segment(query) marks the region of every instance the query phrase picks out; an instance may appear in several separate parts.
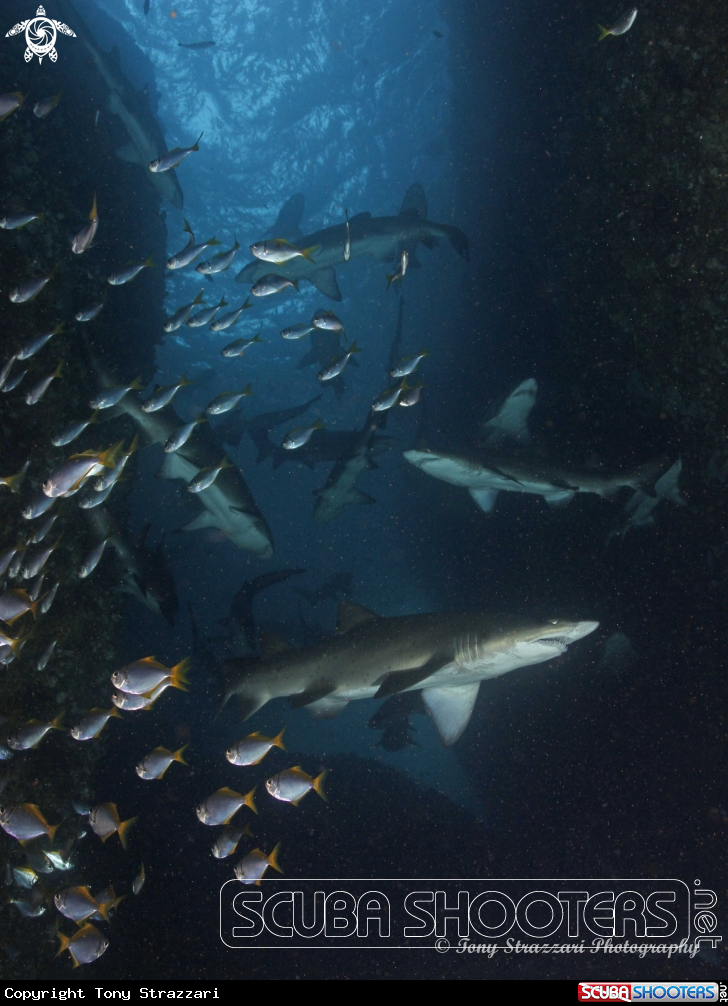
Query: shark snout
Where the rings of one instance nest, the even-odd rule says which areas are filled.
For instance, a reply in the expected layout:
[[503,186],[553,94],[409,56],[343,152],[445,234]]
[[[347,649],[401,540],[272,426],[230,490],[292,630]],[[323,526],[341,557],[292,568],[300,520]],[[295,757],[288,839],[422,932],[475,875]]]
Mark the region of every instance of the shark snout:
[[546,630],[539,634],[539,639],[544,641],[548,640],[552,640],[560,642],[565,646],[573,642],[581,639],[593,632],[598,628],[600,622],[587,620],[576,622],[567,622],[558,620],[554,620],[552,628]]

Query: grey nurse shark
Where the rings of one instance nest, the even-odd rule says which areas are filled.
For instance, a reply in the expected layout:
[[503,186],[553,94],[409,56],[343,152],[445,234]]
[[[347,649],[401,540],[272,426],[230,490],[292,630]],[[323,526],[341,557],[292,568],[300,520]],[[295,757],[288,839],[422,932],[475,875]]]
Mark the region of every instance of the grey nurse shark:
[[[233,465],[221,471],[214,483],[194,496],[203,507],[198,516],[179,530],[188,531],[215,527],[238,547],[249,551],[261,558],[269,558],[273,553],[273,540],[270,530],[251,493],[239,469]],[[211,431],[205,426],[198,426],[186,444],[175,453],[166,453],[158,476],[169,479],[181,479],[188,483],[203,469],[217,466],[223,458],[224,451]],[[155,412],[147,413],[142,411],[139,396],[128,392],[113,411],[113,415],[126,414],[134,420],[148,443],[164,444],[183,423],[171,405]]]
[[305,707],[317,718],[336,716],[353,700],[385,697],[402,692],[419,690],[445,747],[458,741],[471,717],[481,682],[508,672],[548,661],[563,654],[569,645],[596,630],[598,621],[538,620],[480,614],[422,614],[385,618],[357,605],[341,602],[336,636],[304,649],[292,649],[278,639],[265,641],[261,660],[226,660],[223,671],[229,683],[226,700],[237,694],[245,719],[274,699],[288,696],[294,708]]
[[623,470],[606,471],[599,467],[577,470],[529,447],[528,416],[536,401],[537,385],[535,379],[528,379],[520,384],[507,398],[497,415],[484,424],[486,437],[484,445],[470,453],[461,454],[422,449],[404,451],[404,458],[430,476],[466,489],[482,511],[491,512],[500,491],[540,495],[552,508],[567,505],[577,493],[590,493],[609,498],[624,486],[647,493],[665,467],[664,458]]
[[250,284],[272,273],[294,281],[305,279],[330,298],[337,301],[342,299],[334,268],[354,258],[369,255],[380,261],[390,262],[404,250],[408,251],[410,267],[419,268],[415,250],[419,242],[432,249],[443,239],[448,240],[462,258],[468,259],[468,239],[462,231],[452,225],[435,223],[427,219],[427,200],[421,185],[414,183],[405,195],[399,214],[387,217],[374,217],[368,212],[361,213],[340,224],[301,237],[298,227],[303,209],[303,197],[293,197],[284,207],[278,219],[289,233],[274,233],[274,237],[294,239],[301,248],[314,248],[311,260],[298,256],[279,266],[258,260],[248,263],[236,277],[236,282]]

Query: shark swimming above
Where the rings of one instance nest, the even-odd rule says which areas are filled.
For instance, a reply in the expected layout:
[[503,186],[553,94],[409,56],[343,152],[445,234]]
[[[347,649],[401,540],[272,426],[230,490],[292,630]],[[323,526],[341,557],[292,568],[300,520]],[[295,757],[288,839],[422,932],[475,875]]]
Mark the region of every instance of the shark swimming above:
[[[206,528],[217,528],[236,546],[251,552],[262,559],[272,556],[274,548],[272,534],[239,469],[233,464],[220,472],[211,485],[194,495],[203,507],[198,516],[179,530],[190,531]],[[220,464],[224,451],[218,440],[206,424],[197,427],[187,442],[174,453],[166,453],[158,477],[170,479],[182,479],[188,484],[204,469],[209,469]],[[143,412],[140,398],[135,393],[127,393],[113,410],[108,410],[112,415],[126,414],[136,423],[147,443],[164,444],[184,424],[171,404],[156,412]]]
[[88,27],[69,0],[59,0],[57,5],[71,21],[79,37],[108,89],[108,107],[110,112],[120,120],[130,140],[115,152],[119,158],[141,166],[147,181],[157,189],[163,198],[180,210],[183,205],[183,194],[174,170],[156,174],[148,170],[148,165],[166,152],[167,147],[161,128],[150,108],[146,90],[137,91],[126,78],[121,69],[118,49],[114,47],[107,55],[100,49]]
[[548,661],[563,654],[569,645],[596,630],[598,621],[542,621],[481,614],[424,614],[384,618],[358,605],[340,602],[337,636],[303,649],[292,649],[280,640],[268,640],[258,661],[227,660],[222,671],[229,683],[225,699],[238,695],[243,717],[247,718],[275,698],[288,697],[293,708],[306,707],[315,718],[336,717],[352,700],[378,698],[418,690],[445,747],[458,741],[471,717],[481,682],[517,669]]
[[288,232],[276,234],[279,238],[294,239],[300,247],[313,248],[310,259],[298,256],[283,264],[273,266],[269,263],[258,260],[248,263],[236,277],[238,283],[253,284],[270,273],[294,281],[305,279],[332,300],[342,300],[334,267],[366,254],[382,262],[391,262],[404,251],[408,252],[410,268],[420,267],[415,252],[419,243],[433,249],[441,239],[447,239],[463,259],[469,258],[468,239],[462,231],[452,225],[435,223],[427,219],[427,200],[421,185],[415,182],[406,193],[398,216],[374,217],[366,211],[338,224],[302,237],[298,226],[303,212],[303,196],[292,197],[284,207],[278,219]]
[[591,493],[608,498],[625,486],[647,493],[665,467],[665,459],[653,460],[632,468],[608,472],[598,467],[581,470],[561,464],[556,460],[529,447],[530,437],[527,420],[536,400],[537,386],[535,379],[528,379],[520,384],[507,398],[496,416],[484,424],[487,439],[482,447],[466,455],[422,449],[404,451],[404,458],[425,473],[450,484],[466,488],[480,509],[488,513],[492,511],[500,491],[540,495],[552,507],[566,506],[577,493]]

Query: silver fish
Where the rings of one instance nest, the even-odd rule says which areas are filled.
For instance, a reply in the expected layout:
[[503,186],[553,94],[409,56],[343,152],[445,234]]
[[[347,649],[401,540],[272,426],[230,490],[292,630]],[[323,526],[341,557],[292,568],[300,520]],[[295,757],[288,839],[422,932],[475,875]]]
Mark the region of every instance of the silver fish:
[[117,832],[123,848],[126,848],[128,831],[136,821],[137,817],[121,822],[116,805],[108,802],[94,806],[89,813],[89,824],[94,833],[104,841]]
[[297,805],[309,791],[313,790],[326,801],[326,797],[323,788],[323,782],[329,770],[324,770],[315,779],[303,771],[299,765],[290,769],[285,770],[277,774],[266,781],[266,790],[271,796],[280,801]]
[[99,302],[76,313],[75,319],[80,322],[88,322],[96,318],[105,305],[104,302]]
[[23,566],[23,579],[31,579],[38,575],[45,565],[53,551],[59,546],[62,537],[59,537],[53,545],[40,548],[26,554]]
[[135,896],[140,893],[144,885],[146,877],[144,865],[142,862],[139,874],[134,879],[132,883],[132,890]]
[[234,358],[240,356],[255,343],[262,343],[265,341],[260,338],[260,331],[253,338],[247,339],[240,338],[227,346],[221,351],[221,355],[227,358]]
[[14,752],[4,744],[0,742],[0,761],[5,761],[10,760],[14,756]]
[[204,298],[204,292],[202,289],[193,301],[179,308],[164,325],[163,329],[166,333],[170,333],[179,329],[188,319],[193,308],[203,302]]
[[103,955],[110,945],[108,940],[92,923],[87,923],[70,938],[59,932],[58,935],[60,943],[59,955],[67,949],[74,961],[74,967],[83,964],[91,963]]
[[415,385],[404,390],[400,396],[397,404],[401,407],[412,407],[420,401],[421,393],[424,385],[420,382]]
[[394,273],[386,275],[387,283],[387,291],[388,291],[392,283],[397,281],[401,282],[406,273],[409,262],[409,254],[405,249],[401,253],[400,262]]
[[404,380],[401,384],[393,388],[387,390],[378,396],[372,404],[371,409],[376,412],[387,411],[397,404],[401,396],[408,388]]
[[344,211],[346,216],[345,231],[344,262],[349,262],[351,255],[351,250],[350,227],[348,215],[348,209]]
[[334,379],[342,373],[349,361],[352,355],[361,351],[357,344],[355,339],[348,351],[344,354],[333,360],[324,368],[318,373],[317,378],[322,382]]
[[46,906],[42,900],[37,902],[24,899],[10,899],[9,903],[14,905],[25,917],[32,918],[37,918],[46,912]]
[[110,718],[120,718],[120,714],[115,706],[108,710],[104,710],[97,708],[93,709],[79,720],[79,721],[70,731],[72,738],[78,741],[84,741],[97,738],[101,733]]
[[109,496],[117,483],[117,479],[110,482],[98,492],[94,486],[94,491],[79,501],[79,507],[87,510],[92,509],[103,504]]
[[35,870],[29,867],[12,867],[13,878],[18,885],[26,889],[31,889],[38,881],[39,877]]
[[111,387],[100,391],[89,403],[92,409],[99,410],[112,407],[119,403],[124,396],[130,391],[135,390],[142,390],[145,385],[141,382],[141,377],[137,377],[130,384]]
[[345,331],[343,323],[332,311],[322,310],[318,310],[311,320],[311,325],[315,328],[336,332],[341,332]]
[[[20,91],[0,94],[0,123],[8,116],[21,107],[27,96],[22,94]],[[22,26],[17,27],[22,31]]]
[[132,265],[108,277],[107,281],[110,285],[117,286],[124,285],[134,279],[143,269],[153,267],[154,265],[153,257],[151,256],[144,262],[137,265]]
[[79,571],[79,577],[83,578],[87,578],[95,569],[103,556],[108,539],[105,538],[94,547],[83,562]]
[[29,597],[24,590],[19,589],[7,591],[0,595],[0,620],[8,624],[13,624],[13,622],[24,615],[28,610],[35,614],[36,606],[36,602],[31,602]]
[[[27,540],[29,544],[40,544],[51,529],[56,520],[58,515],[51,515],[39,526]],[[2,574],[1,561],[0,562],[0,576]]]
[[191,380],[187,379],[186,374],[183,374],[179,381],[172,385],[158,388],[151,397],[142,403],[141,410],[146,413],[150,413],[161,410],[171,402],[173,398],[179,390],[192,384]]
[[278,265],[284,264],[292,259],[303,257],[314,264],[315,260],[311,254],[317,249],[316,245],[309,248],[301,249],[281,238],[258,242],[250,246],[250,251],[254,256],[262,261]]
[[96,408],[89,419],[75,422],[71,424],[51,439],[53,445],[58,447],[67,445],[77,438],[87,427],[97,422],[98,408]]
[[216,332],[224,330],[230,327],[236,323],[243,311],[252,307],[248,297],[240,308],[217,319],[210,325],[210,332]]
[[71,245],[71,249],[74,254],[81,254],[87,250],[91,244],[97,232],[99,219],[97,210],[96,195],[94,195],[94,199],[91,211],[89,215],[89,221],[74,237]]
[[166,268],[170,270],[175,270],[183,268],[190,264],[202,254],[207,248],[219,245],[221,242],[214,237],[207,241],[199,244],[189,243],[186,248],[171,257],[166,263]]
[[259,884],[267,868],[271,867],[282,874],[277,858],[280,847],[279,843],[268,856],[259,849],[252,850],[237,864],[234,870],[235,877],[244,884]]
[[227,824],[242,806],[246,806],[257,814],[254,799],[255,787],[244,796],[228,787],[223,787],[204,800],[196,809],[196,813],[201,823],[210,826]]
[[0,371],[0,389],[3,388],[9,376],[17,357],[13,354],[5,363]]
[[2,577],[5,573],[18,551],[20,546],[18,545],[10,548],[0,555],[0,577]]
[[175,148],[149,163],[149,170],[154,173],[158,173],[165,172],[176,167],[191,153],[199,150],[199,141],[205,133],[201,133],[196,142],[190,148]]
[[86,479],[99,473],[105,467],[109,468],[114,467],[123,448],[123,442],[121,440],[106,451],[100,453],[94,452],[85,452],[81,454],[71,456],[61,467],[51,474],[42,487],[45,495],[53,498],[71,494],[79,489]]
[[34,220],[43,219],[43,214],[25,213],[16,214],[0,217],[0,228],[7,230],[13,230],[22,228]]
[[32,602],[36,601],[40,595],[42,590],[45,578],[45,572],[40,572],[34,579],[28,590],[29,597]]
[[43,671],[49,662],[57,645],[57,640],[53,640],[47,647],[37,662],[36,665],[38,671]]
[[225,456],[219,465],[209,468],[203,469],[187,484],[187,490],[192,493],[199,493],[210,487],[225,468],[231,467],[231,464]]
[[113,672],[111,676],[111,680],[114,687],[129,694],[148,695],[163,684],[168,683],[174,687],[184,688],[188,681],[186,676],[191,664],[190,658],[185,658],[178,664],[170,668],[166,667],[151,657],[140,659]]
[[20,304],[29,302],[34,299],[47,284],[50,280],[51,276],[26,281],[11,291],[9,298],[13,303]]
[[203,262],[196,266],[196,270],[203,275],[210,275],[219,273],[228,269],[232,263],[236,253],[240,246],[236,239],[232,249],[226,252],[220,252],[207,261]]
[[242,398],[253,394],[250,383],[240,392],[223,392],[216,396],[208,405],[204,411],[209,415],[219,415],[231,411],[239,402]]
[[52,382],[57,378],[62,377],[63,360],[60,362],[54,372],[39,381],[26,393],[25,398],[26,404],[33,405],[41,401]]
[[304,337],[314,330],[315,326],[304,324],[296,324],[298,325],[291,326],[281,331],[282,338],[289,340],[297,340]]
[[60,585],[60,581],[56,581],[52,588],[48,592],[39,602],[39,611],[43,614],[47,613],[51,606],[54,600]]
[[112,696],[112,701],[115,706],[123,711],[139,711],[145,709],[150,708],[165,688],[164,683],[147,695],[139,695],[122,692],[115,692]]
[[132,454],[136,451],[138,443],[138,436],[135,436],[128,451],[124,452],[114,467],[106,469],[95,482],[93,488],[96,493],[103,493],[108,491],[119,479],[125,468]]
[[25,370],[19,371],[6,380],[1,389],[3,393],[9,393],[16,389],[24,379],[28,372],[26,368]]
[[397,365],[389,371],[391,377],[397,379],[403,378],[413,373],[417,368],[419,364],[426,356],[430,355],[429,351],[426,349],[414,356],[400,359]]
[[29,750],[37,746],[47,733],[54,729],[60,730],[64,714],[62,713],[53,720],[49,722],[37,720],[32,720],[17,730],[7,741],[9,747],[16,751]]
[[321,419],[317,419],[313,424],[307,427],[299,428],[290,431],[284,438],[281,445],[284,449],[289,450],[297,449],[303,446],[308,442],[315,431],[321,429],[326,429]]
[[252,837],[252,832],[248,822],[243,830],[233,827],[226,827],[213,844],[211,850],[214,857],[218,859],[224,859],[235,853],[239,842],[242,836],[245,835]]
[[42,99],[35,104],[33,110],[34,115],[40,119],[45,118],[58,104],[62,95],[62,90],[56,95]]
[[53,336],[59,334],[65,326],[61,323],[51,331],[36,337],[21,347],[16,356],[17,360],[23,361],[29,359],[37,353]]
[[283,291],[288,287],[294,287],[298,293],[299,288],[297,280],[292,280],[273,274],[269,274],[258,280],[251,288],[251,295],[258,297],[263,297],[272,295]]
[[213,307],[207,308],[188,318],[186,322],[187,326],[191,328],[199,327],[203,327],[212,322],[218,312],[222,307],[227,306],[227,300],[223,297],[217,305]]
[[277,747],[286,750],[282,740],[286,728],[284,727],[276,737],[269,737],[257,732],[251,733],[226,751],[225,757],[232,764],[238,766],[250,766],[259,764],[272,748]]
[[173,453],[180,449],[188,440],[197,426],[209,420],[203,415],[199,415],[196,419],[180,428],[169,438],[164,447],[165,453]]
[[613,27],[608,29],[598,24],[600,35],[598,41],[602,40],[609,35],[618,36],[627,33],[633,25],[638,12],[638,8],[633,8],[620,18]]
[[172,762],[177,762],[183,765],[187,765],[182,755],[189,745],[185,745],[173,753],[164,747],[157,747],[143,758],[136,766],[137,775],[144,780],[161,780]]

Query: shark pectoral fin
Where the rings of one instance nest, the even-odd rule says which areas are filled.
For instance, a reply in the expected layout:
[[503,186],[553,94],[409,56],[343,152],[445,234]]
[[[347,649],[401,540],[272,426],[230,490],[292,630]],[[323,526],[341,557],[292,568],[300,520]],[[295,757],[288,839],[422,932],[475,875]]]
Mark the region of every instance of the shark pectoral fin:
[[261,659],[266,659],[289,650],[293,648],[284,640],[272,633],[266,632],[262,632],[260,640]]
[[333,685],[325,683],[311,686],[302,693],[291,695],[290,700],[291,708],[298,709],[320,702],[336,690]]
[[115,152],[116,156],[120,159],[128,162],[140,165],[144,162],[138,150],[134,144],[129,142],[118,148]]
[[386,674],[380,684],[377,693],[372,697],[376,699],[385,698],[413,687],[431,676],[443,666],[443,660],[439,657],[434,657],[418,668]]
[[179,529],[181,531],[188,532],[203,529],[209,527],[217,526],[215,518],[208,510],[204,510],[190,522]]
[[343,299],[339,288],[334,267],[327,267],[316,272],[306,277],[310,283],[316,287],[321,293],[333,300],[340,301]]
[[198,470],[195,466],[183,459],[176,453],[167,453],[164,457],[162,464],[155,476],[159,478],[172,479],[181,478],[188,482],[197,474]]
[[349,703],[348,699],[341,698],[335,695],[331,695],[312,703],[307,706],[308,713],[315,719],[329,719],[338,716],[346,707]]
[[430,235],[422,238],[421,240],[424,245],[429,249],[433,249],[439,246],[440,243],[438,238],[434,236]]
[[543,497],[551,509],[555,509],[562,508],[568,505],[575,495],[574,491],[568,490],[560,490],[560,491],[549,493],[544,493]]
[[488,513],[492,512],[496,502],[499,490],[491,489],[468,489],[469,493],[476,504],[483,512]]
[[337,634],[344,634],[361,625],[370,622],[383,618],[369,609],[363,606],[346,601],[340,601],[338,607],[338,613],[336,630]]
[[422,690],[423,702],[433,720],[443,745],[450,746],[458,740],[464,731],[471,717],[479,689],[479,682],[455,687],[441,687]]
[[346,504],[376,504],[376,499],[363,491],[353,488],[348,492],[346,499]]
[[313,349],[304,355],[297,365],[297,369],[303,369],[319,362],[317,352]]

